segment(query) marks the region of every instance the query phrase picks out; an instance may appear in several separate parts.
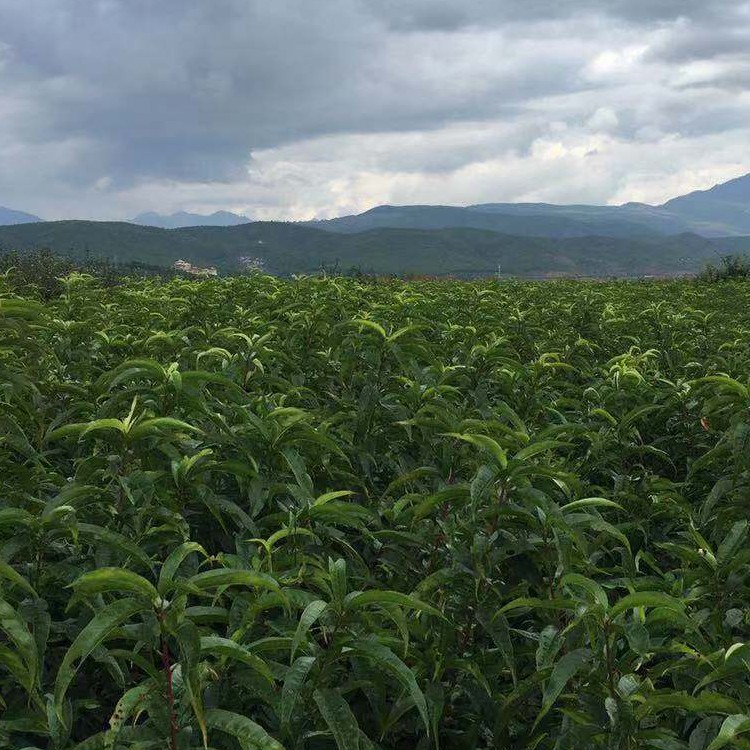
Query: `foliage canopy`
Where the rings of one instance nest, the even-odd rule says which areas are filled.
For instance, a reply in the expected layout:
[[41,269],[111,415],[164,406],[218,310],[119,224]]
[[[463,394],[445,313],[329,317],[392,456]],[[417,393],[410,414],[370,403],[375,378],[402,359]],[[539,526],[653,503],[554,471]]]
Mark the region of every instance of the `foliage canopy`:
[[738,283],[462,283],[250,278],[201,281],[144,279],[108,289],[84,274],[64,278],[62,295],[42,303],[0,284],[0,749],[190,748],[317,749],[634,748],[697,750],[750,746],[750,572],[748,487],[750,322],[747,288]]

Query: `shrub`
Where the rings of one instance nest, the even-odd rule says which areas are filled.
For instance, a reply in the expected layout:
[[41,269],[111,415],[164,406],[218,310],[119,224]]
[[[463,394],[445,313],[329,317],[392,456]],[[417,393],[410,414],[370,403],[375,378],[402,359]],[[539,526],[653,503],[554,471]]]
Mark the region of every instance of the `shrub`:
[[72,273],[76,272],[94,276],[100,285],[108,288],[119,284],[130,278],[160,277],[165,279],[185,275],[173,269],[136,262],[130,262],[126,264],[114,264],[106,259],[87,255],[83,257],[67,257],[59,255],[48,249],[41,248],[22,252],[14,251],[0,251],[0,272],[4,277],[5,286],[20,294],[48,300],[61,295],[65,289],[62,279]]
[[747,280],[750,276],[750,259],[744,255],[731,254],[720,257],[719,265],[710,263],[699,273],[697,277],[699,281],[713,283],[724,281],[739,280]]

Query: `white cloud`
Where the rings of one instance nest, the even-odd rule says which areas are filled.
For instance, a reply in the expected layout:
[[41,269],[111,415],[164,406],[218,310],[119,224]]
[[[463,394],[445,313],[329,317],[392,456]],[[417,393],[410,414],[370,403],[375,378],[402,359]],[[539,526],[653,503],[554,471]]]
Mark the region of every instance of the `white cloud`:
[[601,131],[605,132],[613,130],[620,124],[619,119],[615,110],[609,107],[599,107],[587,121],[587,126],[594,131]]
[[595,56],[586,65],[583,71],[584,77],[593,82],[608,82],[626,79],[631,76],[648,49],[647,45],[637,44],[627,46],[617,49],[606,49]]

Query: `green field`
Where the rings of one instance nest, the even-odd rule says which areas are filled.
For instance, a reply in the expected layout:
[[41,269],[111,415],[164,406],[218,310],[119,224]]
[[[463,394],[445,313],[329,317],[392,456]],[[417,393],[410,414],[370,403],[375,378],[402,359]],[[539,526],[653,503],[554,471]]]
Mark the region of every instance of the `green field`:
[[421,282],[256,276],[205,281],[135,281],[105,289],[89,276],[69,276],[60,295],[44,302],[16,295],[7,275],[0,278],[0,748],[70,750],[183,748],[322,750],[627,749],[694,750],[750,746],[750,391],[750,285],[734,282]]

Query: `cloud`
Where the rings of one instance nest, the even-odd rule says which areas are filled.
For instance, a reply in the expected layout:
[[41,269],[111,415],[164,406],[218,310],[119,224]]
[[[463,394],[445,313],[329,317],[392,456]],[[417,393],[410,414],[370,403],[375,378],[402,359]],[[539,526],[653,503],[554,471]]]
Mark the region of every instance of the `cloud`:
[[512,24],[553,19],[576,19],[593,14],[640,24],[680,18],[703,20],[732,16],[741,11],[735,0],[603,0],[527,0],[523,3],[506,0],[474,0],[468,3],[457,0],[366,0],[367,8],[395,29],[431,29],[451,31],[468,26],[484,26],[494,24]]
[[707,186],[733,169],[750,171],[750,157],[745,157],[750,119],[750,2],[717,0],[527,0],[320,0],[313,5],[303,0],[158,0],[35,0],[34,4],[0,1],[0,202],[53,217],[77,215],[117,219],[145,210],[237,208],[259,217],[296,218],[362,209],[381,202],[483,202],[550,196],[559,201],[608,201],[646,195],[666,199],[665,191]]

